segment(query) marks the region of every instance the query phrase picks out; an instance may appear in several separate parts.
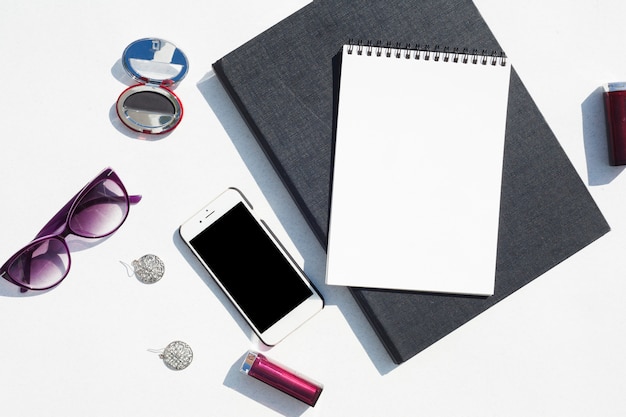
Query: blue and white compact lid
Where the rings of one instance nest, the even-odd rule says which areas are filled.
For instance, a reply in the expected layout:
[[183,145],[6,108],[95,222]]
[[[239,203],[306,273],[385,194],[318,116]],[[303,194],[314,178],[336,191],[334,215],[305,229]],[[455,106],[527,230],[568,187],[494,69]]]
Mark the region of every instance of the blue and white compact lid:
[[184,53],[171,42],[157,38],[144,38],[131,43],[125,50],[122,57],[122,62],[123,66],[129,75],[140,83],[170,87],[173,87],[185,77],[188,71],[188,60]]

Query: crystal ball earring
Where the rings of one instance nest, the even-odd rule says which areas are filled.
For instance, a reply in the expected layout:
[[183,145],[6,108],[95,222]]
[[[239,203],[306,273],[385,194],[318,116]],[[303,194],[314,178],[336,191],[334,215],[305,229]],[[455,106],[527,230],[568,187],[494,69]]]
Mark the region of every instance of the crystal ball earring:
[[134,270],[134,273],[138,280],[146,284],[151,284],[160,280],[163,276],[165,271],[165,267],[163,262],[157,255],[147,254],[137,260],[133,260],[131,264]]
[[187,343],[180,341],[173,341],[166,348],[159,350],[149,350],[150,352],[159,353],[159,356],[163,361],[167,367],[173,370],[182,370],[188,367],[191,363],[193,359],[193,352],[191,348]]

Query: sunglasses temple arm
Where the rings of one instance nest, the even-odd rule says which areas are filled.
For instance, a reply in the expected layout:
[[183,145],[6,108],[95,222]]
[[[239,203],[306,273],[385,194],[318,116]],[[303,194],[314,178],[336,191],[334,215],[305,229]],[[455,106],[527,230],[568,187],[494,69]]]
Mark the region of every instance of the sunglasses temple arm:
[[130,204],[136,204],[140,202],[142,198],[142,196],[140,195],[129,195],[129,200]]

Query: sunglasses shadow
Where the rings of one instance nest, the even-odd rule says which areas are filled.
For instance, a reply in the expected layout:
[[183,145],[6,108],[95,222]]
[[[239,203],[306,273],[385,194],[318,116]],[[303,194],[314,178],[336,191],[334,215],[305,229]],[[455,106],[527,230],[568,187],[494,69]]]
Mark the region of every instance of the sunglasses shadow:
[[23,298],[42,295],[52,290],[51,289],[41,291],[25,290],[9,281],[5,279],[0,278],[0,296],[9,297],[19,297]]

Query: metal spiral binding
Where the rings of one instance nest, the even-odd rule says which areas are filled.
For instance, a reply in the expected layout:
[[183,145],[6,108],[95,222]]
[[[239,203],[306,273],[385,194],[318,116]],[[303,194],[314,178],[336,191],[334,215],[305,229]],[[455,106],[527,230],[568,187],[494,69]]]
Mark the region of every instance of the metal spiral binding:
[[349,39],[347,54],[351,54],[354,52],[358,55],[365,55],[369,56],[402,58],[407,59],[418,59],[448,62],[468,64],[467,63],[484,65],[501,66],[506,66],[507,62],[507,58],[504,52],[473,49],[471,52],[466,48],[460,51],[458,47],[451,50],[448,46],[441,49],[438,44],[432,49],[429,44],[423,45],[418,44],[412,45],[408,43],[404,45],[397,43],[393,45],[388,41],[384,46],[380,40],[374,44],[370,41],[365,42]]

